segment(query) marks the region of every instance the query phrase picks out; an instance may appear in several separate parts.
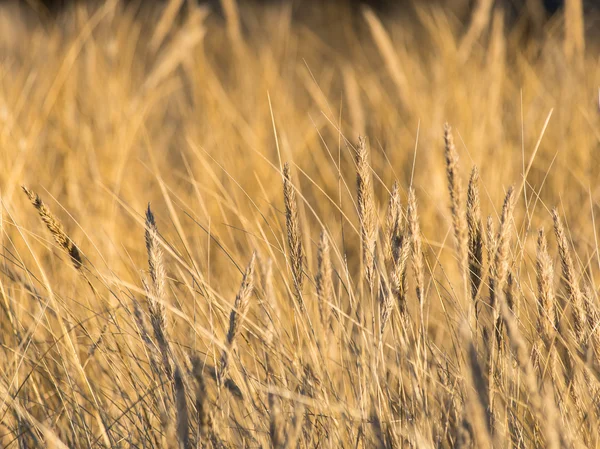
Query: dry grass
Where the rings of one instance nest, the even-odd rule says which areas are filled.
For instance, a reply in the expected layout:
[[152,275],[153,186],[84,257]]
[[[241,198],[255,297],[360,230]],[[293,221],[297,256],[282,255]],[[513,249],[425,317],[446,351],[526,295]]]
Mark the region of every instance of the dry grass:
[[583,448],[600,446],[600,332],[598,216],[600,205],[600,140],[598,43],[590,36],[599,22],[575,0],[542,27],[538,3],[528,1],[537,31],[481,0],[464,26],[452,13],[420,4],[410,16],[349,9],[340,4],[298,10],[289,5],[250,7],[223,0],[223,14],[176,0],[162,6],[140,8],[114,1],[93,8],[80,3],[50,22],[3,20],[0,37],[0,447],[330,448],[527,447]]

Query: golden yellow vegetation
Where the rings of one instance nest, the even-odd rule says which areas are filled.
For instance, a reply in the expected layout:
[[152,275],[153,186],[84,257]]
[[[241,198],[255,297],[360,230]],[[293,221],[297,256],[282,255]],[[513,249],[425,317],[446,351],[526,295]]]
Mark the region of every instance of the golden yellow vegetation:
[[507,16],[490,1],[481,0],[466,25],[449,11],[419,3],[412,11],[389,14],[328,3],[319,8],[287,5],[238,6],[234,0],[222,0],[222,13],[181,0],[144,8],[112,0],[93,8],[80,3],[51,19],[5,20],[0,43],[0,440],[1,447],[272,447],[277,448],[398,447],[596,447],[600,446],[600,330],[598,216],[600,205],[600,63],[597,42],[584,36],[595,18],[584,14],[579,0],[566,0],[566,10],[542,24]]

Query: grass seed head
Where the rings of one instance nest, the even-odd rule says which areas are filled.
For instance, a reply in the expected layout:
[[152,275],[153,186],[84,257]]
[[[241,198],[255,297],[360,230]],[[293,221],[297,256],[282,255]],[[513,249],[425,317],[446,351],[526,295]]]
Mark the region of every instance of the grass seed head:
[[78,270],[82,268],[83,262],[82,254],[77,246],[69,237],[64,230],[62,225],[59,220],[55,217],[37,194],[26,187],[22,186],[23,190],[31,202],[38,212],[42,220],[59,246],[68,254],[74,267]]
[[357,178],[356,176],[358,212],[360,224],[362,253],[365,272],[365,278],[370,289],[372,290],[374,285],[375,265],[375,257],[377,233],[377,218],[372,181],[371,168],[368,161],[369,155],[365,137],[360,137],[357,145],[356,162]]

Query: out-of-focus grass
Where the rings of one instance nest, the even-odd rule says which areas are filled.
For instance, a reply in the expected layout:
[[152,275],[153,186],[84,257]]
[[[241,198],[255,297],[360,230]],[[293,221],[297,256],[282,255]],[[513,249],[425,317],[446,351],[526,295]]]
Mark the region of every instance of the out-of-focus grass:
[[[225,17],[190,2],[143,8],[111,1],[97,7],[73,6],[51,22],[9,18],[0,54],[0,172],[2,261],[0,271],[0,440],[4,445],[73,447],[187,445],[183,435],[188,429],[193,445],[278,446],[277,428],[289,437],[280,447],[418,446],[451,447],[470,438],[478,445],[597,446],[598,407],[594,309],[584,346],[571,342],[571,296],[560,288],[561,333],[556,339],[560,366],[549,373],[538,338],[535,250],[538,227],[552,228],[550,210],[556,206],[564,220],[579,284],[595,305],[599,264],[596,217],[600,199],[600,68],[596,41],[588,39],[583,49],[577,4],[532,34],[524,19],[506,21],[498,8],[484,15],[481,32],[442,9],[417,5],[414,13],[384,16],[335,4],[300,12],[288,4],[257,7],[223,1]],[[464,185],[473,164],[480,170],[482,214],[497,223],[508,186],[517,187],[509,265],[516,304],[503,327],[530,354],[543,400],[553,404],[559,436],[550,442],[526,377],[508,345],[493,346],[494,323],[485,321],[465,332],[471,308],[457,267],[444,162],[443,123],[452,123]],[[367,136],[376,210],[383,230],[390,187],[398,179],[402,205],[411,185],[416,191],[426,269],[425,329],[420,329],[413,278],[409,271],[408,318],[393,309],[391,331],[377,335],[381,292],[389,273],[378,255],[378,286],[371,292],[364,281],[356,193],[355,145],[359,135]],[[289,264],[281,171],[284,161],[291,164],[304,251],[304,312],[299,308]],[[320,325],[314,278],[317,274],[317,244],[322,228],[330,240],[335,292],[328,305],[334,317],[331,329]],[[38,193],[85,256],[83,267],[75,270],[20,190],[21,183]],[[230,312],[252,251],[257,253],[253,294],[238,342],[226,344]],[[149,201],[156,220],[166,277],[162,296],[147,276],[144,213]],[[470,341],[481,365],[489,401],[479,410],[470,399],[478,386],[467,357]],[[169,345],[165,350],[152,332],[158,303],[163,307]],[[230,349],[228,372],[243,398],[235,397],[217,368]],[[191,369],[197,357],[207,385],[203,391]],[[487,411],[487,430],[479,428],[472,410]],[[209,430],[197,424],[204,408],[213,416]],[[270,262],[273,272],[271,291],[263,277]],[[487,286],[479,293],[484,308],[489,308]],[[182,419],[182,404],[188,408],[189,429]],[[554,256],[558,290],[560,261]],[[148,336],[140,317],[148,314]],[[550,254],[558,254],[551,237]]]

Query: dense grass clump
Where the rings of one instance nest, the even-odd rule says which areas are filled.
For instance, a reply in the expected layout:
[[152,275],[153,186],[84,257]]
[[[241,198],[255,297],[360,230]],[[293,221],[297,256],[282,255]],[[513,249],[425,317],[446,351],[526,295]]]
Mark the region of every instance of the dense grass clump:
[[51,22],[13,22],[12,33],[23,33],[23,39],[0,40],[0,446],[5,447],[232,447],[317,448],[358,447],[540,447],[563,448],[597,447],[600,443],[600,254],[596,229],[600,200],[600,135],[598,46],[588,35],[580,1],[568,0],[564,11],[532,30],[526,18],[505,23],[503,11],[482,0],[465,26],[448,11],[417,4],[412,15],[383,18],[370,9],[347,9],[339,3],[299,14],[290,3],[253,8],[222,0],[222,15],[191,3],[174,0],[162,6],[144,7],[112,1],[94,7],[78,4]]

